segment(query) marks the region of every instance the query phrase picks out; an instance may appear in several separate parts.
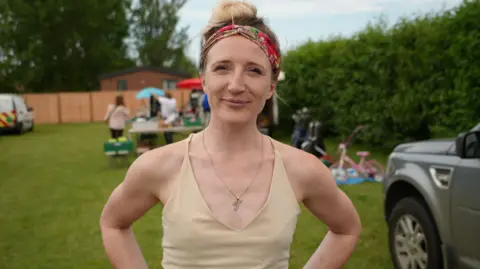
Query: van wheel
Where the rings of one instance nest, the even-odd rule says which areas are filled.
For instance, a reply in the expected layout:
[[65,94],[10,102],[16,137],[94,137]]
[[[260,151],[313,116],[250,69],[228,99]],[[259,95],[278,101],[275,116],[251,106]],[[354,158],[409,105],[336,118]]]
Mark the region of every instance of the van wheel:
[[425,205],[417,199],[413,197],[408,197],[399,201],[394,207],[388,221],[388,235],[390,252],[394,265],[395,269],[434,269],[443,268],[441,244],[435,223],[430,216]]
[[14,131],[16,133],[14,134],[21,135],[24,133],[23,124],[22,122],[19,123],[18,122]]

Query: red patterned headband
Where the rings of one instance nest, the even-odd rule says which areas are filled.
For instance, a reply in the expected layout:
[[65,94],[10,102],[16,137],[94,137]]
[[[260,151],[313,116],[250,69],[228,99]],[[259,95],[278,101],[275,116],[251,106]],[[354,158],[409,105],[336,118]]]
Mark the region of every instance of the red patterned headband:
[[240,25],[229,25],[220,29],[211,36],[206,42],[202,49],[200,64],[203,66],[206,56],[211,47],[219,41],[227,37],[238,35],[242,36],[257,44],[264,52],[267,56],[272,66],[273,73],[277,74],[280,69],[280,56],[277,48],[270,38],[264,33],[256,28],[250,26]]

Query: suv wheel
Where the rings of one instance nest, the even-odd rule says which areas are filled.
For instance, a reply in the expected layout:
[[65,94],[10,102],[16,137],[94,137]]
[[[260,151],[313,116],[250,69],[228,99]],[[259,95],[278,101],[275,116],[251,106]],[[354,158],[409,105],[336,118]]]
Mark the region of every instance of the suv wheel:
[[394,207],[388,221],[388,232],[390,252],[394,265],[396,269],[434,269],[443,268],[442,261],[442,255],[440,245],[440,240],[438,235],[436,226],[428,213],[425,205],[417,199],[412,197],[408,197],[399,201]]

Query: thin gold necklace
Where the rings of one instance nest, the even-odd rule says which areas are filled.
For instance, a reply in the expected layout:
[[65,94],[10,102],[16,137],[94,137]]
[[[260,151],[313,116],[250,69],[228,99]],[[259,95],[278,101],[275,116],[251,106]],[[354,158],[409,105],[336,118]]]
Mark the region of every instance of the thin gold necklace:
[[204,138],[205,130],[202,134],[202,138],[203,146],[205,151],[208,155],[211,163],[212,169],[216,175],[221,181],[225,186],[230,193],[235,197],[235,200],[232,204],[233,210],[237,212],[240,206],[243,201],[241,198],[249,189],[255,180],[258,176],[259,171],[262,166],[264,158],[263,145],[263,136],[262,134],[261,141],[261,147],[262,157],[261,162],[260,162],[254,177],[252,179],[246,189],[239,195],[235,194],[226,183],[219,174],[215,168],[214,162],[212,157],[210,153],[208,151],[205,144],[205,140]]

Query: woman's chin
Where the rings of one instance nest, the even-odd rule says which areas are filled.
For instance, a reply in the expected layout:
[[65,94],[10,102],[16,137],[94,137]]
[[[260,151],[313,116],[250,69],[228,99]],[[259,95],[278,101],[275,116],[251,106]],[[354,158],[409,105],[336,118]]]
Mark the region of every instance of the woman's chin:
[[226,113],[221,113],[219,116],[219,120],[224,123],[229,124],[236,124],[240,125],[247,124],[252,121],[256,121],[256,118],[255,118],[250,115],[245,114],[247,113],[234,113],[224,112]]

